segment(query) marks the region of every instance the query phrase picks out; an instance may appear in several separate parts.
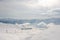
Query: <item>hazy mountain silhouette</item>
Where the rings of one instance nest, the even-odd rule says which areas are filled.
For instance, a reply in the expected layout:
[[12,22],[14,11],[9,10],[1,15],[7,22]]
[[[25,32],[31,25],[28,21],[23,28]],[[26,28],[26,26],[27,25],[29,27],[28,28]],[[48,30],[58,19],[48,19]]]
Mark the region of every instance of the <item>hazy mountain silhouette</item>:
[[60,24],[60,18],[53,18],[41,20],[39,19],[29,19],[31,20],[23,19],[18,19],[6,18],[2,18],[1,17],[0,22],[10,24],[16,24],[16,23],[20,24],[27,23],[36,24],[42,22],[44,22],[48,24],[49,23],[51,23]]

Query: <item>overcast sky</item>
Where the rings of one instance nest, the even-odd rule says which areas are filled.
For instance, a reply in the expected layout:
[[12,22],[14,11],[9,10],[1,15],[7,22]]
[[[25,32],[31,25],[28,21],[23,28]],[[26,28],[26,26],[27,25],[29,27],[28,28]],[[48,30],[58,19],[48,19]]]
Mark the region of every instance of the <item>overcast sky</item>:
[[41,19],[52,18],[56,18],[60,17],[60,0],[0,0],[0,17],[7,18],[5,17],[9,18],[13,18],[26,19]]

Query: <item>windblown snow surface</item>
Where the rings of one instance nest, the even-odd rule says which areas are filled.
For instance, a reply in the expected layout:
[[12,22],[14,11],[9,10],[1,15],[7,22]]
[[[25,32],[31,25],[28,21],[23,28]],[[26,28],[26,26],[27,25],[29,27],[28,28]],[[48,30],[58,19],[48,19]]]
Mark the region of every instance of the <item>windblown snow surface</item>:
[[60,40],[60,25],[56,25],[52,23],[45,25],[49,28],[45,28],[41,30],[40,28],[36,28],[34,27],[30,30],[21,30],[20,24],[19,26],[17,25],[10,24],[6,24],[0,23],[0,40]]

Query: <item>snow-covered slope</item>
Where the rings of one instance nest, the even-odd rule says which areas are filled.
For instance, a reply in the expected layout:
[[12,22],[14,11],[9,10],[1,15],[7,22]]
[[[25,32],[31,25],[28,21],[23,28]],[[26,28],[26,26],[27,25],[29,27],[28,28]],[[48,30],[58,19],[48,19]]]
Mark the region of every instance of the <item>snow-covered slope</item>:
[[41,30],[37,28],[34,28],[30,30],[21,30],[19,26],[10,24],[0,24],[0,40],[60,40],[60,25],[56,25],[52,23],[48,24],[47,23],[48,29]]

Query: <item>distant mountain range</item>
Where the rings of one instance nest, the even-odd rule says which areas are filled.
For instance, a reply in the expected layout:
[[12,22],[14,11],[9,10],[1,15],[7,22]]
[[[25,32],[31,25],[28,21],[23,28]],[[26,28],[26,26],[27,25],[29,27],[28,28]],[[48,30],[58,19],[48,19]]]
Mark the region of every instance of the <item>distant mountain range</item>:
[[44,22],[48,24],[49,23],[60,24],[60,18],[53,18],[41,20],[39,19],[29,19],[31,20],[23,19],[18,19],[6,18],[0,18],[0,22],[3,23],[12,24],[16,24],[16,23],[20,24],[27,23],[35,24],[40,22]]

